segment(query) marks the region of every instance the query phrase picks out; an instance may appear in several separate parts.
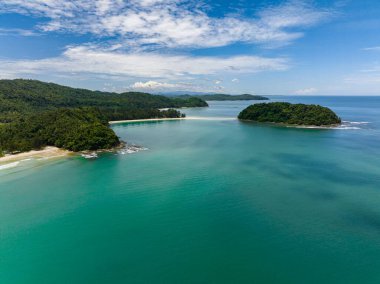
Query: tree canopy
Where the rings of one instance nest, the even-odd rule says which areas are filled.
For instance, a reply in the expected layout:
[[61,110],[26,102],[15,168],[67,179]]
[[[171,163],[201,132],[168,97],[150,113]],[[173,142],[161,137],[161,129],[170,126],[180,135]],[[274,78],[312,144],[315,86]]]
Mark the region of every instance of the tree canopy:
[[113,93],[74,88],[33,80],[15,79],[17,80],[0,80],[0,122],[10,122],[26,113],[61,108],[96,107],[106,115],[110,114],[109,120],[115,118],[119,120],[124,119],[129,119],[152,118],[164,116],[169,114],[158,114],[158,108],[204,107],[208,105],[202,98],[173,98],[145,93],[137,92]]
[[15,79],[17,80],[0,80],[0,154],[41,148],[45,146],[55,146],[75,151],[88,150],[94,150],[114,147],[120,143],[114,131],[108,127],[108,120],[124,120],[154,118],[175,118],[185,116],[178,111],[171,108],[208,106],[206,102],[199,98],[171,98],[136,92],[117,93],[94,91],[69,87],[33,80]]
[[8,152],[21,152],[35,149],[39,149],[45,146],[54,146],[74,151],[91,150],[105,149],[117,146],[120,142],[113,130],[108,127],[108,123],[105,117],[99,110],[92,108],[86,108],[72,109],[63,108],[56,110],[50,110],[29,114],[10,123],[5,124],[0,127],[0,150]]
[[298,125],[303,125],[326,126],[333,125],[341,123],[341,119],[331,110],[329,108],[318,105],[294,104],[283,102],[275,102],[271,103],[263,103],[251,105],[242,111],[238,116],[239,119],[244,120],[248,120],[260,122],[268,122],[289,124]]

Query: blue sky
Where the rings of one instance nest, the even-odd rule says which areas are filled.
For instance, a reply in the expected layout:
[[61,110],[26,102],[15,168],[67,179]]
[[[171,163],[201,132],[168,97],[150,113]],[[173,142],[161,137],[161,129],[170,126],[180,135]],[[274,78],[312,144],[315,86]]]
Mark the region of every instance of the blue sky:
[[129,90],[156,92],[180,91],[238,93],[248,93],[268,95],[380,95],[380,2],[369,0],[291,0],[287,1],[241,0],[234,1],[220,0],[191,1],[187,0],[79,0],[75,1],[59,0],[1,0],[0,5],[0,79],[11,78],[30,78],[59,83],[72,86],[119,92]]

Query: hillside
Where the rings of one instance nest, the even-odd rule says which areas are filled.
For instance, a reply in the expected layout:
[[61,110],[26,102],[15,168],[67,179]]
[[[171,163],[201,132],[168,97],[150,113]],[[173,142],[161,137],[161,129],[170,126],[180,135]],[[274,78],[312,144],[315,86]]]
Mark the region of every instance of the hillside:
[[170,98],[162,96],[136,92],[116,93],[93,91],[63,86],[57,84],[31,80],[15,79],[17,80],[0,80],[0,122],[10,122],[22,114],[45,110],[65,107],[66,108],[91,107],[99,108],[105,115],[111,119],[131,119],[148,118],[145,116],[158,117],[157,108],[206,107],[207,103],[200,98]]
[[[199,98],[170,98],[137,92],[117,93],[104,92],[73,88],[50,83],[46,83],[34,80],[16,79],[18,80],[0,80],[0,156],[4,154],[39,149],[46,146],[54,146],[74,151],[93,150],[111,148],[121,143],[113,130],[108,127],[108,120],[124,120],[154,118],[175,118],[185,116],[178,111],[172,108],[208,106],[206,102]],[[158,108],[170,108],[162,111]]]

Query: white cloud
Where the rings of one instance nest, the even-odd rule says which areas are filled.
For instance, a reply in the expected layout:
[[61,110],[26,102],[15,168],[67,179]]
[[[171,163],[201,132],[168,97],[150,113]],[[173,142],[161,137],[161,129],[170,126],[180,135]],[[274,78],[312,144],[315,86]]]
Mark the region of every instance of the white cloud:
[[155,81],[148,81],[146,82],[136,82],[132,85],[131,86],[132,89],[146,89],[153,90],[172,89],[177,89],[181,86],[179,84],[163,83]]
[[231,80],[231,82],[236,83],[240,82],[239,81],[239,79],[235,78]]
[[47,17],[51,21],[40,23],[40,29],[46,32],[55,31],[78,33],[90,33],[99,37],[117,36],[126,48],[136,45],[150,45],[172,47],[211,47],[224,46],[236,42],[245,42],[275,46],[283,45],[303,36],[301,29],[318,23],[330,17],[333,13],[327,10],[316,8],[306,1],[294,0],[278,6],[274,6],[263,10],[252,18],[245,18],[240,15],[220,17],[210,17],[197,0],[194,2],[182,0],[133,0],[129,1],[115,0],[79,0],[75,1],[59,0],[2,0],[0,4],[0,12],[14,12],[43,17]]
[[52,58],[33,60],[0,60],[0,71],[3,77],[17,77],[36,74],[64,74],[77,77],[86,74],[109,76],[150,78],[169,78],[173,79],[184,78],[200,75],[206,75],[222,73],[252,73],[264,71],[279,71],[288,69],[288,60],[283,58],[270,58],[254,56],[212,57],[195,57],[184,55],[175,55],[152,53],[133,53],[125,54],[110,50],[105,50],[98,47],[90,46],[74,46],[68,48],[61,56]]
[[198,84],[186,83],[182,82],[176,83],[171,83],[154,81],[150,80],[151,81],[141,82],[141,81],[133,83],[133,84],[129,86],[129,89],[134,90],[151,92],[164,91],[188,91],[207,92],[211,92],[215,91],[219,89],[218,87],[204,85]]
[[38,33],[34,32],[35,31],[25,29],[11,28],[0,28],[0,35],[12,36],[16,35],[25,36],[38,36]]
[[380,51],[380,46],[374,46],[376,47],[371,47],[365,48],[362,50],[369,51]]
[[315,88],[306,88],[304,89],[300,89],[293,92],[294,94],[299,95],[308,95],[315,94],[318,90]]

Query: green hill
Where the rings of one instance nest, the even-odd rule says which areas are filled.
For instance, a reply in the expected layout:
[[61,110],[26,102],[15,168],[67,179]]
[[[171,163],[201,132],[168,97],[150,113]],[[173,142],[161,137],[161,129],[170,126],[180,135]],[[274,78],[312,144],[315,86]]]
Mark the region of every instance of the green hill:
[[[108,126],[108,120],[125,120],[150,118],[183,117],[182,113],[172,108],[191,107],[202,107],[207,106],[206,102],[199,98],[168,98],[168,97],[135,92],[117,93],[94,91],[63,86],[56,84],[30,80],[16,79],[18,80],[0,80],[0,156],[4,153],[8,153],[38,149],[45,146],[55,146],[75,151],[88,150],[94,150],[114,147],[120,143],[118,137]],[[166,110],[159,110],[159,108],[170,108]]]
[[163,108],[204,107],[208,104],[200,98],[168,98],[168,97],[137,92],[116,93],[93,91],[63,86],[57,84],[31,80],[15,79],[17,80],[0,80],[0,122],[9,122],[23,114],[38,111],[66,107],[64,108],[94,107],[98,108],[111,120],[134,119],[154,117],[160,117],[156,109]]
[[282,102],[274,102],[272,103],[263,103],[251,105],[245,109],[239,114],[238,118],[242,120],[247,120],[259,122],[263,122],[280,123],[294,125],[302,125],[325,126],[340,124],[341,120],[333,111],[328,108],[317,105],[293,104]]

